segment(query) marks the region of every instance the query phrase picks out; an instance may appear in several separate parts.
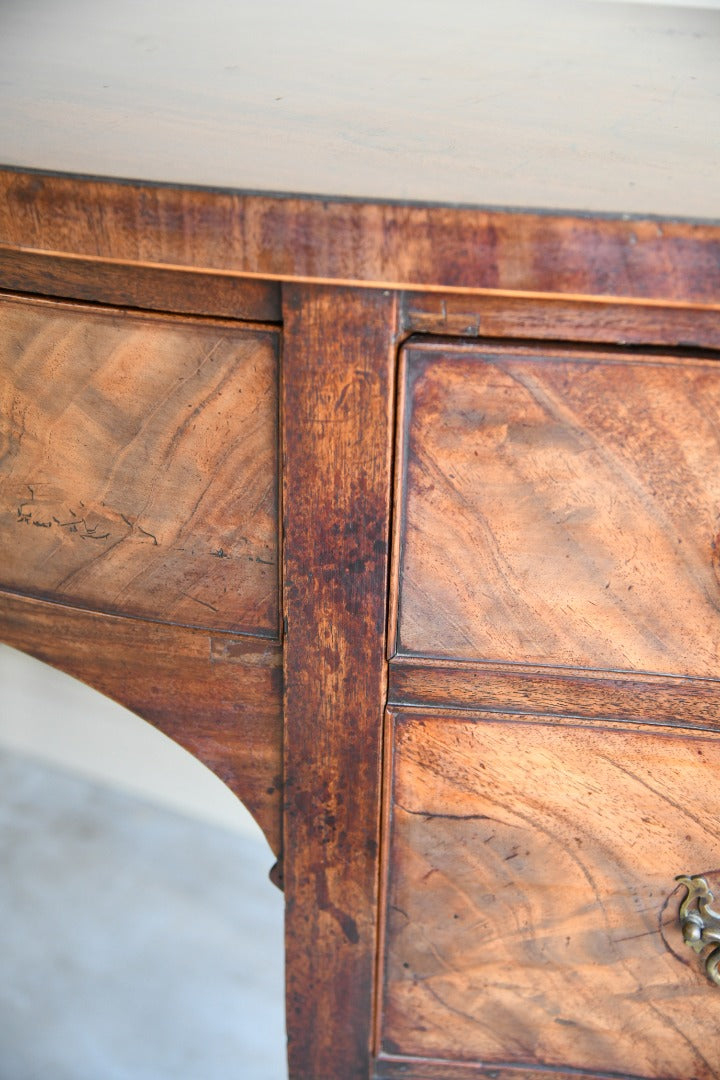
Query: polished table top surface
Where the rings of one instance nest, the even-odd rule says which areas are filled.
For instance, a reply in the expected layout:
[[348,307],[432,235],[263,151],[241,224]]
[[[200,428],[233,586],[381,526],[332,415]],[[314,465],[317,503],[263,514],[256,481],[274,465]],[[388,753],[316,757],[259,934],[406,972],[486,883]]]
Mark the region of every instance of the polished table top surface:
[[720,9],[562,0],[478,3],[474,0],[376,0],[346,6],[330,0],[252,2],[223,0],[130,0],[120,5],[101,0],[30,0],[0,5],[0,164],[28,169],[260,192],[609,214],[720,220]]

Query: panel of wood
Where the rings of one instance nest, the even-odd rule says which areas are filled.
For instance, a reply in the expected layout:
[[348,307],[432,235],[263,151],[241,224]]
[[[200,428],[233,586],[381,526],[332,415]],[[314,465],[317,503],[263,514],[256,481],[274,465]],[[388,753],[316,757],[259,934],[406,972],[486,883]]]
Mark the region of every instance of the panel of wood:
[[282,662],[279,644],[221,634],[212,637],[205,631],[97,614],[55,604],[0,594],[0,640],[72,675],[119,702],[172,738],[217,774],[246,805],[263,830],[275,855],[281,851],[282,750]]
[[92,609],[278,638],[277,386],[278,332],[230,324],[134,315],[118,311],[0,297],[0,585],[13,591],[61,600]]
[[711,224],[527,212],[267,196],[48,175],[0,167],[0,244],[9,248],[197,270],[218,270],[264,278],[446,290],[457,289],[659,300],[720,310],[720,223]]
[[555,669],[516,665],[428,660],[397,656],[390,662],[388,696],[389,704],[449,708],[486,709],[596,718],[626,719],[714,730],[720,730],[720,680],[635,675],[595,672],[570,673]]
[[706,977],[701,961],[682,941],[677,911],[687,891],[674,880],[677,874],[706,874],[716,886],[720,861],[719,797],[720,744],[706,735],[617,726],[555,725],[488,714],[428,714],[399,711],[393,724],[383,1009],[381,1026],[383,1050],[392,1055],[547,1067],[640,1077],[711,1079],[720,1074],[720,991]]
[[720,668],[720,370],[718,362],[604,353],[420,344],[405,349],[405,403],[399,471],[403,513],[399,537],[399,594],[397,651],[404,654],[716,677]]
[[501,1067],[492,1064],[444,1062],[419,1058],[394,1058],[389,1055],[381,1055],[376,1064],[372,1080],[439,1080],[467,1080],[472,1077],[483,1080],[581,1080],[586,1077],[596,1080],[644,1080],[627,1074],[580,1070],[568,1072],[545,1068]]
[[709,217],[720,217],[718,120],[720,19],[717,11],[683,7],[523,0],[482,4],[368,0],[359,6],[340,6],[332,0],[273,0],[272,4],[237,3],[232,0],[133,0],[120,18],[114,6],[74,0],[36,0],[31,4],[3,4],[0,64],[4,80],[0,141],[4,163],[89,174],[256,190],[440,202]]
[[395,299],[382,293],[289,287],[284,294],[283,410],[285,421],[284,463],[285,759],[285,850],[293,855],[286,863],[287,1026],[291,1077],[317,1080],[367,1080],[370,1068],[371,1020],[376,952],[381,736],[386,677],[385,642],[395,350]]
[[53,256],[0,248],[0,289],[169,312],[224,317],[260,322],[278,322],[280,318],[280,289],[276,283],[249,280],[221,274],[205,274],[74,258]]
[[720,348],[720,310],[703,308],[662,307],[656,304],[631,304],[571,301],[558,298],[548,298],[408,292],[401,297],[403,326],[408,332],[469,337],[527,339],[635,345],[678,346],[693,348]]

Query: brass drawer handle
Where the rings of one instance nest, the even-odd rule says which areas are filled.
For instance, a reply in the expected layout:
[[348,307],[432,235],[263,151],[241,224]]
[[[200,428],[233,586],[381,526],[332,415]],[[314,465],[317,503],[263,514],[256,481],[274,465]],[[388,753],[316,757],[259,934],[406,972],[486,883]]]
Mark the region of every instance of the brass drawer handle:
[[720,986],[720,912],[712,908],[714,897],[704,877],[680,875],[675,880],[686,886],[688,892],[679,909],[679,916],[684,942],[698,954],[712,946],[704,961],[705,972],[713,983]]

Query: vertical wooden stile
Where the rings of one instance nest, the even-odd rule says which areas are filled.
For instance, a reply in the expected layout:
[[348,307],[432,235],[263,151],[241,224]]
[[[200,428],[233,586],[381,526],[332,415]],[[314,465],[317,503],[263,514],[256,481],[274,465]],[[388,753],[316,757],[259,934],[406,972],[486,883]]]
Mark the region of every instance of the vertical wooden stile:
[[380,291],[293,285],[283,293],[285,339],[283,368],[284,458],[285,765],[287,1016],[291,1080],[367,1080],[369,1066],[376,934],[382,719],[386,690],[386,601],[390,524],[396,312],[394,295]]

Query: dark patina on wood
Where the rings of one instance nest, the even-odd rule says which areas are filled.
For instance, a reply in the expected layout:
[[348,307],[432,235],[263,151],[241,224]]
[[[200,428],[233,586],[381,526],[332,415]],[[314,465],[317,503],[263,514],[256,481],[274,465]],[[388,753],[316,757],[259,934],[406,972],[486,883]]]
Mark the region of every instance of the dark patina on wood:
[[382,700],[385,694],[385,586],[388,567],[395,299],[383,293],[292,287],[283,293],[286,334],[283,369],[283,414],[285,677],[285,850],[293,854],[286,864],[287,1021],[291,1075],[318,1080],[365,1078],[368,1070],[376,940]]

